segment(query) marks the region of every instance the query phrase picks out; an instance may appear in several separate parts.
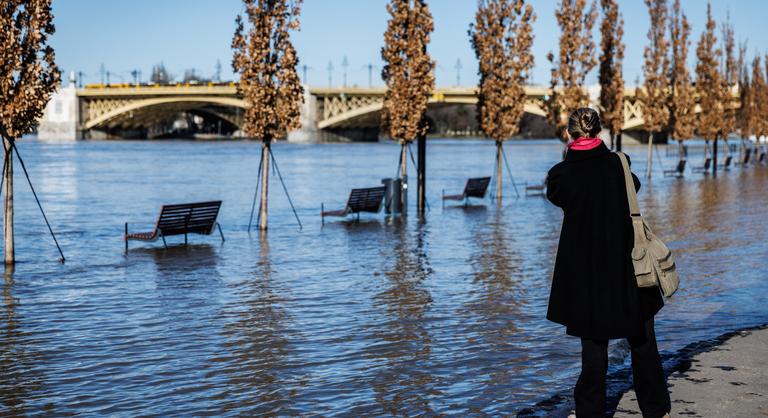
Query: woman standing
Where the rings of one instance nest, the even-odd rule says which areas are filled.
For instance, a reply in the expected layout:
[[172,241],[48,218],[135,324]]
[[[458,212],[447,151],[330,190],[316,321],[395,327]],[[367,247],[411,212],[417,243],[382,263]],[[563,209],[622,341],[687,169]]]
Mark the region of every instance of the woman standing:
[[[609,339],[627,338],[631,348],[633,381],[639,405],[644,417],[663,417],[670,412],[670,402],[654,332],[654,315],[664,306],[659,288],[638,288],[630,255],[633,245],[633,233],[623,171],[619,158],[611,152],[597,136],[601,130],[599,115],[594,109],[579,108],[570,115],[567,128],[568,150],[564,160],[550,169],[547,179],[547,198],[565,212],[554,271],[547,318],[566,327],[567,334],[581,338],[582,350],[582,369],[574,391],[577,418],[604,417],[606,407],[606,376],[608,363],[607,348]],[[640,182],[633,173],[635,188],[639,190]]]

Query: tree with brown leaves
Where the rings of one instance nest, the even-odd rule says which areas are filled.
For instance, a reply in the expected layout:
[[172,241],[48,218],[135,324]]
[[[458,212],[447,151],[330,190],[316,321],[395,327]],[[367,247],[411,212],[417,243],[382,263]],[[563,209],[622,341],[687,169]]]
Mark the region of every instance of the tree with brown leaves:
[[755,112],[755,94],[752,81],[750,75],[749,69],[743,59],[746,47],[740,48],[740,58],[741,66],[739,88],[741,106],[740,106],[737,117],[737,122],[741,140],[740,153],[740,161],[742,161],[746,150],[746,142],[750,136],[754,134]]
[[404,211],[407,204],[407,145],[418,137],[426,134],[428,128],[425,116],[429,98],[433,91],[435,82],[433,70],[435,65],[427,51],[433,26],[433,19],[425,0],[391,0],[387,7],[390,16],[384,36],[385,44],[381,51],[382,58],[386,64],[382,70],[382,77],[387,87],[382,110],[382,130],[401,144],[400,163],[400,172],[403,184],[402,199]]
[[3,2],[0,13],[0,131],[3,141],[5,155],[3,176],[4,184],[4,255],[6,266],[15,264],[13,216],[13,154],[16,149],[15,139],[33,130],[43,113],[44,109],[60,80],[60,73],[54,61],[54,51],[48,44],[49,38],[55,31],[51,9],[51,0],[15,0]]
[[601,88],[600,93],[601,123],[610,130],[611,142],[618,141],[624,121],[623,103],[624,93],[624,81],[622,73],[622,66],[625,46],[622,41],[624,20],[619,12],[618,5],[615,0],[601,0],[601,7],[604,15],[601,25],[601,49],[599,73],[599,80]]
[[719,69],[722,52],[717,46],[717,39],[715,34],[716,24],[711,15],[711,5],[707,3],[707,19],[705,31],[701,35],[697,46],[696,85],[696,90],[699,100],[701,111],[697,116],[697,130],[699,135],[705,139],[707,154],[709,149],[709,141],[716,141],[722,135],[723,121],[725,117],[725,105],[722,92],[723,81]]
[[674,0],[669,25],[671,44],[670,88],[668,98],[669,120],[669,130],[670,138],[678,141],[678,154],[680,159],[684,158],[683,147],[683,141],[693,137],[695,125],[695,97],[690,75],[687,65],[687,60],[690,43],[689,39],[691,28],[686,15],[681,12],[680,0]]
[[597,16],[596,2],[592,2],[590,8],[586,10],[586,0],[562,0],[555,12],[556,19],[561,30],[559,42],[559,54],[557,60],[551,51],[546,57],[552,66],[550,87],[551,91],[545,102],[548,121],[555,127],[557,136],[562,139],[566,128],[568,115],[572,110],[589,105],[589,98],[584,86],[586,75],[598,64],[594,53],[595,47],[592,32]]
[[471,42],[479,63],[478,114],[478,122],[485,135],[496,141],[496,197],[501,203],[502,185],[502,164],[503,142],[519,132],[519,122],[523,115],[526,96],[524,87],[534,63],[531,47],[533,42],[532,23],[535,19],[532,6],[526,5],[524,0],[479,0],[474,24],[470,28]]
[[728,135],[736,130],[736,110],[731,106],[732,90],[738,86],[739,78],[739,71],[738,62],[735,55],[736,45],[733,25],[730,21],[730,16],[728,15],[726,21],[722,26],[723,46],[722,50],[723,52],[721,72],[722,76],[721,81],[721,86],[719,90],[722,96],[720,99],[724,105],[724,115],[722,123],[722,138],[725,144],[727,156],[730,154],[728,143]]
[[758,144],[761,137],[764,139],[768,136],[768,53],[763,57],[764,73],[762,73],[760,78],[761,82],[759,90],[756,87],[756,102],[755,106],[756,110],[756,117],[759,121],[758,128],[759,126],[758,134],[755,143],[755,150],[757,151]]
[[637,100],[642,104],[644,124],[649,134],[648,139],[648,148],[646,177],[650,179],[652,171],[652,153],[654,133],[661,132],[667,125],[669,121],[669,112],[667,98],[670,88],[668,75],[669,61],[668,52],[669,44],[666,38],[667,16],[668,12],[666,0],[644,0],[649,11],[650,21],[650,27],[648,33],[649,44],[644,49],[644,80],[643,87],[637,90]]
[[[752,64],[752,78],[751,82],[752,96],[752,111],[750,117],[751,134],[755,136],[755,149],[761,136],[768,135],[768,76],[768,67],[764,73],[760,56],[754,56]],[[768,55],[764,58],[768,63]]]
[[246,16],[246,22],[239,14],[236,19],[236,29],[232,43],[233,54],[233,70],[241,75],[237,91],[245,100],[245,109],[242,129],[246,136],[262,139],[261,173],[261,201],[259,215],[259,227],[262,231],[267,229],[268,176],[272,142],[287,135],[287,131],[300,128],[300,113],[304,92],[296,69],[298,58],[290,39],[290,31],[298,29],[301,0],[244,0]]

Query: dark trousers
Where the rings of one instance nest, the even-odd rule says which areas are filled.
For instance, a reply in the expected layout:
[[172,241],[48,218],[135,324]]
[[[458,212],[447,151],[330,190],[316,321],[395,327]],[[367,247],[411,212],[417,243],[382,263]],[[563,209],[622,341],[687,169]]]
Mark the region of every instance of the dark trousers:
[[[671,410],[670,398],[655,337],[653,317],[645,322],[645,336],[627,338],[631,348],[632,371],[634,387],[641,412],[644,418],[657,418],[662,417]],[[574,391],[577,418],[598,417],[604,417],[606,408],[606,376],[608,364],[607,348],[608,340],[596,340],[582,339],[582,370]]]

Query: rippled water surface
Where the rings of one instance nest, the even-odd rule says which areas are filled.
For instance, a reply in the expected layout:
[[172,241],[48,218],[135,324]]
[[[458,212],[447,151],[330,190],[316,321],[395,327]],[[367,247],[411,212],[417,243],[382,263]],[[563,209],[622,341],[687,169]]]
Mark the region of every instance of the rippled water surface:
[[[272,182],[269,237],[246,233],[260,146],[246,142],[22,142],[19,146],[68,261],[62,265],[20,170],[16,167],[17,256],[20,261],[14,274],[6,273],[0,308],[0,415],[301,415],[348,416],[512,414],[573,386],[578,370],[578,341],[544,318],[562,213],[539,196],[516,198],[509,187],[501,208],[487,200],[468,207],[440,206],[440,191],[460,192],[466,177],[492,175],[494,146],[488,141],[432,141],[429,146],[428,179],[430,210],[423,225],[412,215],[406,220],[364,215],[360,222],[332,220],[321,227],[319,206],[342,207],[350,188],[372,186],[395,174],[399,148],[392,143],[303,145],[278,143],[273,149],[304,226],[300,232],[278,182]],[[676,252],[683,287],[659,314],[657,326],[661,349],[668,352],[733,329],[768,322],[768,281],[765,273],[768,167],[735,168],[714,178],[689,172],[684,179],[662,178],[660,171],[639,193],[648,221]],[[161,204],[222,199],[223,244],[216,236],[190,236],[189,247],[178,237],[169,238],[170,247],[133,242],[127,257],[123,252],[123,222],[130,221],[132,230],[151,228]],[[560,157],[560,144],[547,141],[507,145],[515,181],[537,183]],[[644,167],[644,147],[628,148],[638,172]],[[663,161],[669,169],[675,157]]]

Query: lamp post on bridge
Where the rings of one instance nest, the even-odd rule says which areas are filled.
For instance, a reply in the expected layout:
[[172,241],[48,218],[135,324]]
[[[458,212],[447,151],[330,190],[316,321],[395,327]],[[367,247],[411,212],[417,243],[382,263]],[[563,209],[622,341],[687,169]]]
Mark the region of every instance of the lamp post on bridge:
[[345,55],[342,60],[341,65],[343,68],[343,83],[342,85],[345,89],[347,86],[347,70],[349,66],[349,62],[346,55]]
[[368,87],[372,89],[372,83],[373,77],[372,79],[373,69],[378,67],[376,66],[371,63],[370,63],[365,66],[362,67],[362,69],[367,69],[368,71]]
[[309,85],[308,80],[308,70],[310,70],[313,68],[305,64],[304,63],[301,67],[302,71],[302,78],[303,84],[308,85]]
[[456,85],[459,86],[461,85],[461,71],[463,67],[461,60],[457,58],[457,60],[454,66],[454,68],[456,71]]
[[139,86],[141,83],[141,70],[139,69],[135,69],[130,72],[130,73],[133,78],[135,87],[136,86]]

